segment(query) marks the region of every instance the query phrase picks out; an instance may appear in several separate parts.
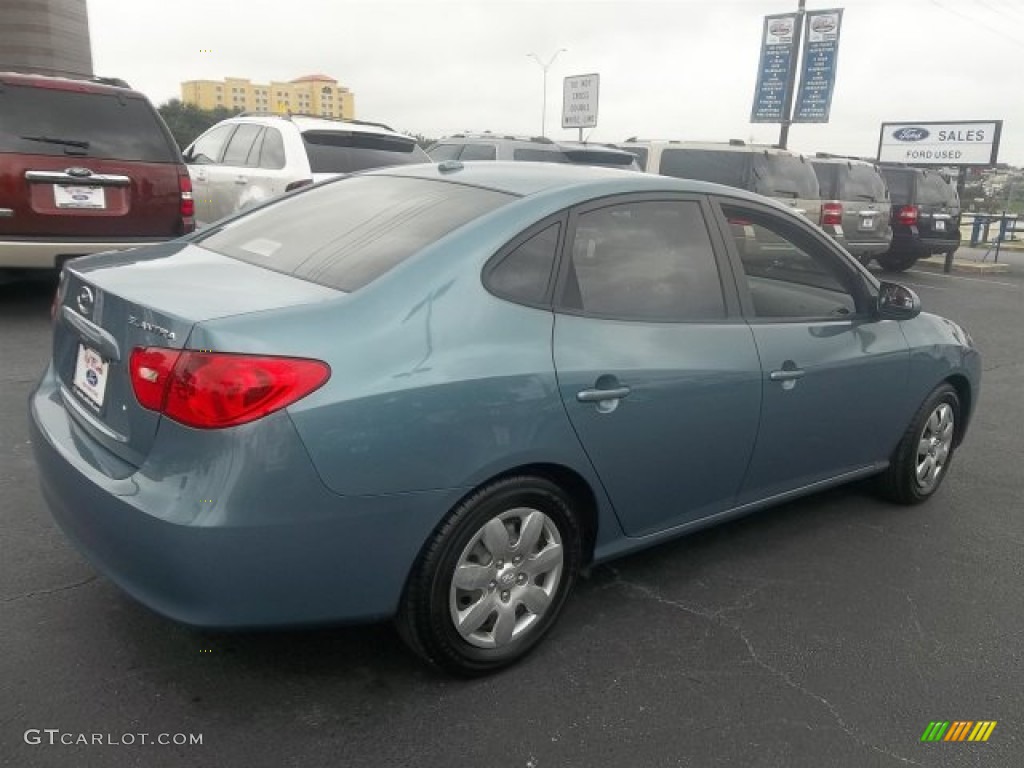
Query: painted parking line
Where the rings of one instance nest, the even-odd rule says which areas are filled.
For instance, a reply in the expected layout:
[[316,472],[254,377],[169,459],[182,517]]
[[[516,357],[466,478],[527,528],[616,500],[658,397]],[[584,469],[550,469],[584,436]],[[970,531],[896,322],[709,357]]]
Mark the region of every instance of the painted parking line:
[[[948,275],[936,275],[936,273],[920,270],[907,270],[905,274],[930,275],[939,277],[943,280],[953,280],[973,282],[1014,288],[1018,290],[1024,288],[1024,283],[1014,283],[978,278],[967,277]],[[927,287],[936,287],[925,284],[921,284]]]

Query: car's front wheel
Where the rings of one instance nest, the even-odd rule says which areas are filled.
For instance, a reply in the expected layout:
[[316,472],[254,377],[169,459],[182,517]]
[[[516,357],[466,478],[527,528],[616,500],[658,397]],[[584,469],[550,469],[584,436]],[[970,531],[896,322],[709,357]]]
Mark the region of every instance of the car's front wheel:
[[542,477],[522,476],[502,479],[477,491],[452,511],[427,544],[409,578],[396,621],[400,633],[413,650],[449,672],[469,676],[487,674],[518,661],[534,647],[555,622],[574,583],[582,558],[582,534],[570,500],[559,487]]
[[889,468],[879,477],[879,489],[885,498],[904,504],[916,504],[924,501],[934,494],[947,474],[954,454],[960,412],[960,400],[954,387],[945,382],[934,390],[921,406],[905,433],[891,460]]

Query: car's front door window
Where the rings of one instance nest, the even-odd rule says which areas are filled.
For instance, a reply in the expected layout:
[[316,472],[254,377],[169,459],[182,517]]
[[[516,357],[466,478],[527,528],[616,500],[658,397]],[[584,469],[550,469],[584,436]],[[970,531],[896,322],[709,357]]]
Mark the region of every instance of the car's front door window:
[[857,313],[857,275],[841,262],[841,258],[798,227],[778,216],[754,209],[723,205],[723,211],[742,266],[741,287],[748,291],[754,317],[769,319],[818,319],[843,318]]

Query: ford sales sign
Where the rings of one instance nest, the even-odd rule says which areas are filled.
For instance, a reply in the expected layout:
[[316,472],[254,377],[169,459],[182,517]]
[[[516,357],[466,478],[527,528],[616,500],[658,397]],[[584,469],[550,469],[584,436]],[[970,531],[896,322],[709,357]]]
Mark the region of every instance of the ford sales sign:
[[878,155],[878,162],[894,162],[915,165],[964,166],[987,166],[996,164],[1002,121],[991,121],[969,121],[945,123],[929,122],[883,123],[881,127]]

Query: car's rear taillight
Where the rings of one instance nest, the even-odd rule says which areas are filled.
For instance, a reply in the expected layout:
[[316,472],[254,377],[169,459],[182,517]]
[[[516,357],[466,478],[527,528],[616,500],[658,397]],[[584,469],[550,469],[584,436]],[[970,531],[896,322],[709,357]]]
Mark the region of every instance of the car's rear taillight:
[[190,178],[186,172],[185,174],[179,176],[180,204],[180,213],[186,233],[194,230],[195,200],[194,202],[192,183]]
[[302,179],[289,183],[285,188],[285,192],[288,192],[313,184],[313,180],[308,178],[306,179]]
[[843,208],[842,204],[838,202],[827,202],[822,205],[821,218],[821,226],[841,226],[842,222]]
[[914,205],[904,205],[898,210],[897,219],[900,224],[910,226],[916,225],[918,222],[918,207]]
[[322,386],[330,376],[330,366],[318,360],[145,347],[133,350],[130,363],[131,382],[137,399],[143,407],[159,412],[178,422],[194,428],[213,429],[234,426],[253,421],[290,405]]

